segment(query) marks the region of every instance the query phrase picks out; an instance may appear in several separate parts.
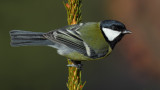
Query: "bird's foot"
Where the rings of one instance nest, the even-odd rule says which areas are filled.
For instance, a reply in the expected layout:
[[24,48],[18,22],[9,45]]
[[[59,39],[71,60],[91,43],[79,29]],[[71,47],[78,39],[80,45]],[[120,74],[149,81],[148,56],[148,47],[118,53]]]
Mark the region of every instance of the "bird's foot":
[[75,67],[79,69],[82,69],[83,64],[82,66],[81,61],[75,61],[71,60],[73,64],[69,64],[66,66],[71,67]]
[[66,66],[71,67],[75,67],[79,69],[83,68],[82,67],[82,64],[69,64]]

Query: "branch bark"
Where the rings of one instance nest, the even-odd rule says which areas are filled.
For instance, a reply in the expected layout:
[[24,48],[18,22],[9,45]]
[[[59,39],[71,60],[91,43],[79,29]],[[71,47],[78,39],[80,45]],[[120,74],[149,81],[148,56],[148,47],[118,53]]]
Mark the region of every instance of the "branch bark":
[[[76,24],[77,24],[81,21],[82,17],[81,12],[82,0],[67,0],[69,1],[65,1],[64,4],[65,7],[67,11],[67,20],[69,25]],[[82,87],[83,89],[85,83],[82,83],[81,76],[81,69],[80,69],[76,67],[68,67],[69,73],[67,86],[69,90],[82,90]],[[81,61],[76,61],[72,62],[72,60],[68,59],[68,65],[73,65],[71,64],[79,63],[80,65]]]

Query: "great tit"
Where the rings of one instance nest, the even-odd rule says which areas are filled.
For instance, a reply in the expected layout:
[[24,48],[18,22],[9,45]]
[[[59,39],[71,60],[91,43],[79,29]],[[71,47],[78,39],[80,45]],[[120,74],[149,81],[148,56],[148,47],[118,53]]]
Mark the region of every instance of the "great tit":
[[14,47],[21,46],[41,46],[41,45],[45,46],[49,46],[57,49],[58,54],[59,54],[73,60],[78,61],[97,60],[109,55],[114,48],[118,41],[119,42],[125,34],[128,34],[132,32],[128,30],[127,30],[124,24],[118,21],[114,20],[103,20],[105,21],[97,22],[93,22],[81,23],[73,25],[66,26],[62,28],[53,30],[46,33],[36,32],[27,31],[15,30],[10,31],[11,41],[11,46],[16,46]]

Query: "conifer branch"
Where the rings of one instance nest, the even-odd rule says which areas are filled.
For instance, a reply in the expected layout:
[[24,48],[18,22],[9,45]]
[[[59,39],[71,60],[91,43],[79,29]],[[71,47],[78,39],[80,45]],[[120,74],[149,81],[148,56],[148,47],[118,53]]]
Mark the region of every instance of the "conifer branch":
[[[64,5],[67,11],[67,20],[69,25],[77,24],[82,20],[81,9],[82,4],[82,0],[68,0],[68,1],[66,0],[64,3]],[[77,67],[68,67],[69,71],[68,81],[67,86],[69,90],[82,90],[82,87],[83,89],[85,83],[82,83],[81,76],[81,69]],[[68,59],[68,65],[70,65],[75,64],[75,63]],[[80,61],[77,62],[81,63]]]

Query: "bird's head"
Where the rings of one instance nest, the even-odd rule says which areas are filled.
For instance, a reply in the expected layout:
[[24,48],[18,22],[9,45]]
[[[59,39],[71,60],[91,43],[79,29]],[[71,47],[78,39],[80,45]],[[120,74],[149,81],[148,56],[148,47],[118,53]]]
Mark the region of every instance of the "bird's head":
[[115,45],[115,44],[121,40],[124,35],[132,33],[130,32],[132,31],[127,30],[124,24],[118,21],[114,20],[103,20],[105,21],[101,21],[100,24],[100,28],[104,36],[104,37],[109,44],[110,44],[113,49]]

